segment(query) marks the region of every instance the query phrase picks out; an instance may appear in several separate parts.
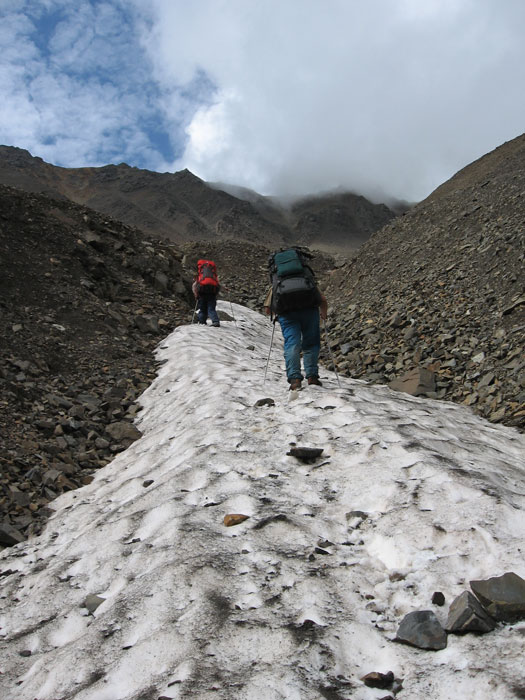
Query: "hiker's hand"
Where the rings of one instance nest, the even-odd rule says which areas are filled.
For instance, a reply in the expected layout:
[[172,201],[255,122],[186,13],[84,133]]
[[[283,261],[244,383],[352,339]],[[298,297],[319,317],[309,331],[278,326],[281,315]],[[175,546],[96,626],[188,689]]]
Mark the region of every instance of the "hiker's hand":
[[327,318],[327,309],[322,307],[320,309],[320,315],[322,320],[326,320]]
[[271,311],[271,308],[268,306],[264,306],[264,312],[266,315],[270,315]]

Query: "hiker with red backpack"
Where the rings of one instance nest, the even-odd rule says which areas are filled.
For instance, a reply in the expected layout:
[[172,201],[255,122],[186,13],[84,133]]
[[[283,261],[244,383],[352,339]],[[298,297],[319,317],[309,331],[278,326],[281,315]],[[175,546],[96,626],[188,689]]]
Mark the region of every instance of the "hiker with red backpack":
[[214,262],[210,260],[200,259],[197,264],[197,274],[194,279],[192,289],[197,302],[196,306],[197,310],[197,315],[199,324],[205,325],[209,316],[213,327],[219,327],[220,323],[216,308],[217,297],[220,289],[220,285],[218,279],[216,266]]
[[321,385],[318,374],[318,360],[320,348],[320,316],[324,321],[327,316],[327,301],[317,286],[313,272],[307,261],[312,255],[303,250],[293,248],[275,253],[269,258],[269,271],[272,284],[264,303],[264,311],[280,324],[284,340],[284,354],[287,378],[290,385],[290,390],[300,389],[303,378],[301,371],[301,352],[303,357],[304,370],[309,385]]

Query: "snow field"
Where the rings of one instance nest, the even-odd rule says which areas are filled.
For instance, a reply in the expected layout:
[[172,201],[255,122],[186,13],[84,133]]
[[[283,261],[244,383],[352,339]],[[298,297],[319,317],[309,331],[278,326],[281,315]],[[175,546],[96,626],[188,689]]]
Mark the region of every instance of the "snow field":
[[[450,636],[447,649],[430,653],[391,642],[404,615],[416,609],[433,609],[444,624],[449,603],[474,580],[513,571],[524,577],[525,438],[516,431],[484,422],[460,406],[415,398],[342,377],[340,389],[333,374],[322,372],[323,386],[288,393],[284,375],[280,332],[276,328],[266,384],[262,385],[272,330],[267,318],[234,304],[236,322],[223,321],[219,329],[194,325],[178,328],[160,344],[157,358],[164,361],[154,382],[141,397],[142,410],[137,423],[144,436],[97,474],[94,483],[56,499],[55,513],[41,537],[0,553],[0,572],[11,569],[18,572],[4,578],[0,601],[0,691],[19,700],[129,700],[150,697],[256,700],[339,698],[366,700],[383,697],[387,692],[366,688],[359,679],[369,671],[392,671],[405,682],[400,698],[507,700],[521,682],[524,624],[500,628],[486,637]],[[309,465],[286,454],[292,444],[324,448],[322,457]],[[91,616],[82,605],[88,593],[106,598]],[[240,525],[225,528],[222,517],[231,512],[250,516]],[[437,589],[445,594],[447,606],[437,609],[430,600]],[[272,397],[276,405],[255,407],[256,400]],[[218,307],[229,314],[231,305],[220,302]]]

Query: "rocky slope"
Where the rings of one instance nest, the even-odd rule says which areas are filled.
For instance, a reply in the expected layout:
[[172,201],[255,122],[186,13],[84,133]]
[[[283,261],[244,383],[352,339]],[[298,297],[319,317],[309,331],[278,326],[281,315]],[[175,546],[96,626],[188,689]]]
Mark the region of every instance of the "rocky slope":
[[74,204],[0,186],[0,432],[2,436],[0,455],[0,523],[4,523],[0,543],[11,540],[5,533],[6,526],[14,527],[14,540],[37,529],[48,502],[59,493],[87,482],[91,471],[105,464],[137,436],[131,423],[135,410],[134,401],[155,375],[151,352],[160,339],[175,326],[187,321],[192,307],[189,280],[181,265],[182,254],[172,245],[148,239],[141,232]]
[[[48,504],[56,495],[89,482],[93,471],[104,465],[139,436],[132,424],[136,411],[135,399],[150,383],[156,371],[153,349],[178,324],[191,322],[194,306],[190,285],[198,257],[207,256],[217,261],[225,298],[259,309],[268,284],[267,261],[271,249],[237,240],[195,242],[179,247],[71,202],[0,186],[0,465],[0,546],[12,544],[39,530],[46,517]],[[319,274],[333,266],[330,258],[319,254],[316,263]]]
[[334,313],[329,323],[331,342],[337,365],[342,373],[382,383],[392,382],[411,369],[429,369],[434,375],[425,374],[420,377],[431,382],[423,389],[428,395],[467,404],[489,420],[523,428],[525,421],[525,235],[525,135],[504,145],[464,169],[416,207],[375,234],[360,250],[354,260],[332,274],[326,288]]
[[[290,218],[294,231],[301,242],[313,248],[318,247],[331,252],[346,251],[359,248],[372,234],[390,221],[393,217],[391,210],[383,204],[371,205],[369,201],[363,197],[350,193],[339,193],[301,199],[291,205]],[[330,232],[329,238],[324,237],[326,230]]]
[[186,170],[174,173],[158,173],[131,167],[125,164],[93,168],[60,168],[47,163],[22,149],[0,146],[0,183],[60,198],[65,197],[152,234],[177,242],[209,239],[234,238],[269,246],[287,245],[292,242],[334,248],[356,249],[369,235],[392,219],[395,214],[387,206],[373,204],[364,198],[344,193],[308,198],[290,208],[273,199],[242,188],[229,187],[226,192],[219,184],[208,184]]

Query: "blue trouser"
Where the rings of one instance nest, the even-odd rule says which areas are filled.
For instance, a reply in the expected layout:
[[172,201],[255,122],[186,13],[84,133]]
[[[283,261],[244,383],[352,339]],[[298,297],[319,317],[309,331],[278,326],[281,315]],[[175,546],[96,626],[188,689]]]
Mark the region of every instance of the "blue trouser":
[[307,377],[318,377],[318,359],[320,347],[320,334],[319,309],[315,307],[287,312],[278,316],[284,340],[284,353],[287,378],[289,382],[293,379],[303,379],[301,372],[301,350],[303,355],[304,370]]
[[216,295],[206,295],[199,295],[197,303],[198,315],[198,322],[205,325],[208,316],[214,325],[219,323],[219,318],[216,309]]

